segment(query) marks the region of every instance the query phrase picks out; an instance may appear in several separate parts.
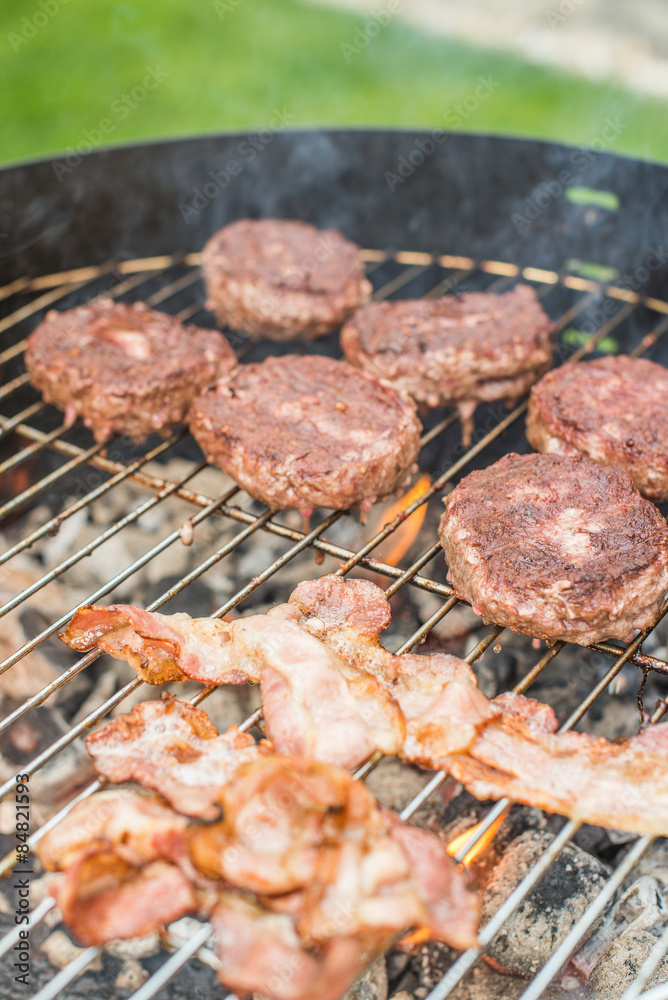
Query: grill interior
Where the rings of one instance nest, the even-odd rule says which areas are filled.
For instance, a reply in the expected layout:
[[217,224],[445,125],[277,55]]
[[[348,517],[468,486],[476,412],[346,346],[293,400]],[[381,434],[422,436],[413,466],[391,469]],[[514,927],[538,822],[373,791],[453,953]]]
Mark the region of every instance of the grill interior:
[[[264,585],[281,580],[281,572],[304,550],[313,549],[317,562],[330,557],[334,562],[312,572],[354,573],[358,566],[385,578],[388,598],[405,587],[427,590],[442,600],[439,608],[395,652],[415,648],[458,603],[446,581],[441,548],[431,533],[418,539],[423,548],[411,564],[395,566],[382,561],[374,550],[402,523],[398,517],[354,551],[327,537],[342,513],[314,517],[312,527],[299,529],[282,514],[263,510],[235,486],[220,496],[204,495],[189,484],[207,464],[192,458],[196,451],[184,431],[134,450],[123,443],[91,446],[89,433],[80,427],[65,428],[61,415],[38,400],[22,364],[23,340],[48,308],[66,309],[103,293],[127,301],[139,300],[204,326],[213,326],[212,318],[204,313],[198,254],[181,257],[153,257],[16,281],[0,289],[0,332],[7,345],[0,355],[3,383],[0,392],[0,472],[5,483],[0,515],[17,541],[0,556],[0,573],[11,575],[22,551],[34,552],[72,516],[131,481],[146,491],[146,499],[75,551],[0,607],[0,616],[19,613],[24,601],[58,578],[67,587],[67,571],[111,538],[136,523],[157,506],[183,501],[189,506],[197,547],[199,525],[233,524],[236,533],[147,606],[153,611],[173,600],[170,610],[178,610],[180,594],[209,570],[231,556],[253,535],[279,538],[284,551],[212,613],[222,617],[238,607],[243,614],[251,611]],[[421,253],[364,250],[375,298],[437,296],[449,291],[476,289],[501,292],[520,280],[533,284],[560,334],[556,364],[600,347],[619,351],[659,359],[661,337],[668,327],[668,303],[587,277],[582,267],[560,273],[517,265],[513,262]],[[406,516],[425,504],[439,510],[444,492],[473,468],[488,465],[510,449],[523,451],[524,401],[510,412],[498,403],[478,410],[472,447],[463,449],[456,415],[438,412],[427,417],[419,466],[435,471],[431,485],[405,511]],[[479,947],[460,955],[430,995],[429,1000],[446,998],[480,959],[482,952],[576,834],[579,824],[567,821],[544,854],[481,931]],[[522,1000],[540,998],[610,902],[652,839],[638,838],[600,892],[523,993]],[[643,670],[668,674],[668,662],[642,653],[640,646],[649,633],[641,633],[627,647],[604,641],[591,647],[610,659],[606,671],[560,728],[572,729],[629,661]],[[32,760],[27,758],[15,770],[34,774],[97,723],[144,683],[134,678],[95,707]],[[203,924],[132,996],[136,1000],[154,997],[208,941],[209,928]],[[0,737],[91,665],[100,654],[94,651],[76,661],[39,692],[25,700],[0,722]],[[156,556],[181,542],[179,530],[171,532],[80,603],[112,603],[115,592]],[[87,948],[34,995],[41,1000],[68,994],[68,985],[96,959],[99,949]],[[543,650],[515,690],[525,692],[556,657],[565,671],[573,648],[561,642]],[[74,607],[0,662],[2,674],[63,628]],[[622,999],[639,997],[668,950],[668,934],[663,935]],[[456,855],[459,861],[511,805],[507,800],[495,804]],[[445,782],[444,774],[425,775],[424,788],[405,807],[401,817],[408,818]],[[54,516],[26,535],[22,530],[26,512],[37,501],[51,503]],[[175,454],[187,457],[190,466],[177,480],[166,480],[155,473],[156,464]],[[102,786],[95,780],[30,837],[32,846],[79,800]],[[495,643],[503,629],[493,625],[465,658],[473,664]],[[259,359],[267,345],[249,345],[231,335],[232,344],[246,361]],[[0,942],[0,954],[7,963],[18,936],[18,926]],[[47,899],[32,914],[32,928],[42,921],[54,905]],[[339,355],[336,336],[319,342],[316,351]],[[0,871],[5,877],[14,868],[13,850],[3,860]],[[258,710],[240,728],[250,729],[262,719]],[[379,762],[374,758],[359,770],[364,779]],[[657,722],[668,706],[660,701],[650,720]],[[667,985],[651,991],[653,1000],[668,996]],[[211,689],[202,688],[191,700],[204,703]],[[13,791],[13,778],[0,787],[2,797]],[[577,326],[593,330],[583,344]],[[141,590],[135,590],[133,600],[144,607]],[[291,349],[282,345],[272,345],[273,353]]]

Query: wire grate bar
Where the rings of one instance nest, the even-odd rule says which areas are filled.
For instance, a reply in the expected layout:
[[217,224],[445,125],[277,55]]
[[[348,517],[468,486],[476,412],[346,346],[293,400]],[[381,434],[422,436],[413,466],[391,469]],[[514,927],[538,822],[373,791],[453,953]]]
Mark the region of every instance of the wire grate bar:
[[494,625],[489,631],[464,658],[469,663],[474,662],[501,634],[505,629],[501,626]]
[[[30,928],[31,930],[42,922],[49,912],[51,912],[56,906],[55,900],[51,897],[47,897],[30,914]],[[22,929],[22,925],[17,925],[10,930],[0,942],[0,959],[6,955],[20,939],[20,934]]]
[[442,280],[422,297],[429,299],[439,297],[444,294],[451,291],[466,278],[472,274],[476,269],[475,262],[471,261],[470,266],[457,270]]
[[0,288],[0,301],[11,296],[19,293],[28,288],[31,284],[31,280],[24,276],[19,278]]
[[[23,320],[28,318],[62,298],[83,287],[93,279],[88,277],[87,279],[57,288],[39,297],[0,320],[0,333],[4,332]],[[24,340],[0,353],[0,365],[16,356],[23,350]],[[110,262],[94,277],[99,277],[113,270],[114,263]]]
[[82,952],[70,963],[64,968],[48,983],[33,996],[32,1000],[54,1000],[66,985],[70,983],[88,967],[100,953],[100,947],[89,947]]
[[[483,952],[524,899],[546,873],[554,862],[565,845],[570,841],[577,831],[579,824],[570,820],[537,863],[508,897],[490,920],[479,932],[479,945],[463,953],[455,962],[445,976],[429,994],[426,1000],[444,1000],[461,981],[479,959]],[[493,813],[497,814],[492,822],[502,815],[505,809],[498,809],[499,803]],[[456,857],[464,852],[463,856],[471,847],[465,844]]]
[[[633,982],[624,993],[621,1000],[635,1000],[640,996],[643,989],[658,967],[668,950],[668,928],[666,928],[661,936],[642,965],[637,976]],[[662,988],[665,989],[668,984],[664,984]],[[663,994],[668,996],[668,992]],[[644,997],[648,994],[642,994]]]
[[[107,273],[120,269],[115,266],[113,262],[109,262],[101,269],[85,269],[91,272],[91,276],[87,279],[56,290],[34,301],[0,322],[0,332],[9,328],[40,309],[45,307]],[[112,288],[106,289],[97,296],[90,297],[89,303],[103,297],[117,298],[151,280],[154,274],[144,270],[138,274],[120,282]],[[149,305],[159,304],[196,281],[199,276],[197,272],[190,272],[189,274],[176,280],[147,299]],[[0,354],[0,365],[23,353],[27,345],[27,339],[23,338]],[[3,326],[4,321],[12,319],[12,321]]]
[[[61,466],[32,486],[28,488],[0,507],[0,521],[8,515],[39,494],[79,466],[84,464],[97,454],[104,447],[104,443],[97,443]],[[29,449],[23,450],[33,453],[39,450],[40,445],[34,445]],[[64,428],[60,428],[58,432],[54,431],[54,435],[61,432]]]
[[[368,554],[394,531],[400,521],[429,500],[506,428],[524,412],[526,403],[513,412],[480,442],[466,453],[395,522],[380,531],[356,553],[326,541],[323,533],[342,515],[337,511],[311,532],[298,531],[273,522],[269,510],[261,515],[251,514],[227,503],[228,497],[218,502],[217,514],[244,524],[243,530],[226,546],[216,552],[180,581],[147,610],[160,606],[241,542],[237,541],[259,530],[275,534],[291,542],[290,549],[238,592],[233,598],[216,611],[215,615],[223,615],[249,595],[265,580],[285,566],[297,553],[309,548],[345,560],[338,573],[344,573],[356,566],[363,566],[383,575],[391,580],[386,592],[389,598],[407,583],[438,594],[445,600],[441,608],[400,647],[399,653],[409,649],[426,636],[431,630],[457,603],[450,587],[419,575],[419,571],[440,552],[440,544],[432,544],[406,569],[400,569],[373,558]],[[38,411],[24,412],[0,422],[0,437],[9,420],[12,424],[4,433],[14,430],[28,440],[35,449],[46,448],[112,474],[112,479],[69,507],[61,516],[70,516],[119,482],[129,478],[152,491],[171,490],[170,495],[177,496],[201,508],[193,519],[205,516],[212,499],[173,483],[168,483],[142,471],[140,467],[149,460],[147,456],[127,466],[110,461],[106,456],[96,454],[84,459],[82,450],[58,437],[48,441],[49,436],[27,425],[24,421]],[[374,297],[383,298],[404,287],[436,263],[443,268],[459,268],[439,282],[428,294],[432,296],[452,288],[466,276],[472,274],[478,266],[484,271],[502,276],[490,286],[497,290],[511,282],[518,273],[518,267],[500,262],[476,262],[469,258],[443,257],[435,259],[433,255],[397,252],[393,254],[375,254],[367,258],[379,265],[386,260],[393,259],[404,267],[403,271],[376,292]],[[642,653],[639,648],[647,633],[643,633],[625,649],[612,643],[598,643],[589,647],[614,657],[614,662],[602,680],[567,721],[562,731],[577,722],[627,661],[668,673],[668,664]],[[557,273],[530,268],[525,270],[524,278],[542,284],[541,292],[547,293],[559,282],[584,293],[557,321],[558,328],[562,328],[599,294],[608,294],[608,289],[596,282],[568,281]],[[527,886],[522,894],[523,882],[502,906],[482,932],[480,948],[485,947],[484,935],[497,933],[506,918],[543,875],[560,849],[560,838],[566,843],[568,824],[525,880]],[[124,687],[86,717],[30,764],[25,765],[26,770],[35,770],[94,724],[143,683],[137,679]],[[158,992],[202,945],[194,945],[191,938],[134,996],[136,1000],[147,1000]],[[197,255],[191,255],[184,260],[175,256],[144,261],[125,262],[117,267],[118,273],[131,273],[159,269],[183,262],[188,266],[197,264]],[[632,301],[621,296],[626,303],[582,348],[571,355],[572,361],[582,357],[604,336],[630,314],[638,300],[636,295]],[[191,271],[180,276],[149,299],[149,303],[156,304],[194,284],[199,278],[199,272]],[[440,772],[435,774],[402,813],[402,818],[409,818],[446,779],[445,773]],[[457,857],[463,857],[498,817],[509,808],[510,802],[501,801],[489,812],[482,825],[472,833],[471,842],[461,849]],[[525,691],[563,647],[563,643],[548,649],[515,689]],[[643,353],[668,327],[667,311],[661,307],[663,318],[650,334],[645,336],[633,353]],[[494,626],[465,658],[470,662],[480,656],[495,640],[503,630]],[[38,993],[39,1000],[47,1000],[82,971],[73,963],[59,975],[67,975],[66,979],[56,977],[47,989],[59,982],[58,989],[52,993]],[[43,526],[26,539],[14,546],[0,559],[0,565],[47,532],[47,527]],[[423,444],[428,443],[456,421],[457,415],[452,413],[424,436]],[[455,964],[452,970],[459,968],[458,982],[479,957],[479,952],[474,955],[467,952]],[[88,544],[96,547],[129,523],[122,519]],[[100,654],[95,651],[61,675],[68,679]],[[11,606],[16,607],[19,603],[53,578],[50,574],[45,574],[36,589],[28,588]],[[27,382],[27,376],[21,375],[0,392],[0,398]],[[57,569],[62,572],[84,554],[83,548],[62,562]],[[447,976],[431,995],[430,999],[448,995]],[[178,313],[181,318],[196,314],[201,308],[201,303],[197,302]],[[192,698],[193,704],[203,701],[213,689],[205,687]],[[360,776],[369,773],[380,759],[373,757],[360,770]],[[101,275],[101,269],[88,269],[85,276],[87,282]],[[241,728],[249,728],[261,719],[260,709]],[[80,794],[83,798],[102,785],[96,782]],[[39,281],[47,288],[56,276],[47,276]],[[141,509],[158,501],[155,496],[140,504]],[[46,830],[46,825],[30,839],[33,844]],[[45,698],[56,689],[45,689],[40,694]],[[64,294],[75,289],[73,283],[65,290],[55,289]],[[113,289],[117,295],[121,287],[129,288],[126,282]],[[204,925],[199,933],[209,935],[210,929]],[[53,518],[50,524],[56,528],[61,519]],[[653,715],[653,721],[665,711],[665,707]],[[513,906],[504,917],[501,913],[508,906]],[[14,345],[15,355],[20,353],[19,345]],[[547,975],[548,963],[540,975]],[[533,994],[525,993],[523,1000],[527,1000]],[[67,682],[58,678],[59,686]],[[6,792],[6,788],[0,788],[0,794]],[[169,964],[174,960],[173,972]],[[111,270],[113,264],[104,265]],[[516,893],[517,901],[512,905]]]
[[[130,524],[134,523],[146,513],[171,495],[176,486],[169,486],[146,500],[132,511],[103,531],[95,538],[74,552],[59,564],[13,598],[0,607],[0,618],[64,573],[83,558],[89,555],[99,547]],[[180,484],[192,478],[206,467],[206,462],[201,462],[179,480]]]
[[39,443],[34,443],[22,449],[4,462],[0,464],[0,476],[17,467],[27,460],[44,446],[48,445],[59,437],[69,429],[69,425],[64,422],[58,427],[44,436],[44,440]]
[[273,563],[259,574],[253,577],[251,581],[235,595],[213,612],[211,617],[218,618],[222,617],[235,607],[258,587],[262,583],[268,579],[289,562],[300,552],[307,547],[324,531],[334,523],[342,516],[342,512],[337,511],[330,515],[323,523],[312,530]]
[[337,570],[337,575],[343,575],[348,572],[364,557],[395,530],[399,522],[407,517],[430,499],[490,443],[494,440],[518,418],[524,411],[526,407],[525,402],[514,410],[491,431],[469,450],[444,473],[394,521],[382,528],[375,536],[348,559],[346,563]]
[[668,1000],[668,983],[663,983],[663,984],[656,986],[648,991],[644,992],[640,995],[641,1000]]
[[129,1000],[149,1000],[172,979],[195,953],[210,940],[212,932],[211,925],[205,924],[194,934],[191,939],[169,958],[159,970],[136,991],[132,994]]
[[412,582],[418,571],[420,569],[434,558],[441,550],[440,543],[434,543],[420,556],[415,560],[411,566],[407,569],[386,588],[385,593],[388,600],[407,582]]
[[587,931],[603,912],[624,880],[652,842],[653,837],[645,836],[637,841],[600,892],[555,951],[549,960],[524,993],[519,1000],[538,1000],[564,965]]
[[14,391],[23,386],[29,381],[30,377],[29,372],[23,372],[0,388],[0,400],[12,394]]
[[649,629],[643,630],[613,663],[605,675],[586,697],[581,704],[569,717],[559,731],[566,731],[574,726],[583,716],[602,692],[603,692],[629,659],[633,653],[637,651],[642,643],[663,618],[668,610],[668,601],[667,601],[654,625]]
[[[85,731],[93,726],[128,695],[145,683],[137,679],[132,681],[97,708],[25,766],[25,770],[31,774],[38,770],[62,749],[73,741]],[[273,513],[268,510],[257,522],[244,529],[233,539],[184,577],[160,598],[157,607],[178,594],[182,589],[198,577],[246,538],[255,532],[261,525],[262,518],[269,518]],[[0,798],[4,797],[14,786],[13,777],[0,786]],[[155,611],[156,601],[146,609]],[[100,655],[96,650],[87,655],[93,657]]]
[[[175,530],[159,542],[155,546],[71,611],[64,615],[0,664],[0,674],[3,673],[26,653],[21,650],[30,651],[68,622],[77,609],[96,600],[113,589],[148,562],[160,551],[164,550],[180,538],[180,531]],[[4,732],[9,726],[29,710],[42,703],[76,673],[100,654],[93,651],[43,689],[26,701],[0,723],[0,732]],[[255,529],[254,526],[243,530],[233,540],[202,563],[186,577],[150,605],[147,610],[152,611],[168,600],[227,553],[228,545],[239,544],[238,539]],[[209,508],[199,512],[192,520],[194,526],[216,511],[217,501],[213,501]]]
[[407,640],[399,647],[395,651],[395,655],[399,655],[411,649],[422,641],[442,618],[458,603],[458,599],[453,596],[439,609]]
[[405,821],[409,819],[445,781],[447,776],[443,771],[436,773],[417,795],[413,799],[400,813],[400,818]]
[[0,417],[0,439],[5,437],[18,425],[25,420],[43,410],[46,409],[46,404],[40,400],[28,406],[13,417],[9,418]]
[[156,458],[184,436],[185,431],[165,441],[137,460],[110,479],[86,494],[67,508],[0,555],[0,566],[25,549],[31,546],[45,535],[55,533],[65,520],[97,499],[147,463]]
[[199,279],[200,275],[198,271],[194,270],[187,273],[181,277],[152,295],[147,299],[147,303],[152,307],[157,306],[169,298],[189,287]]
[[408,268],[400,273],[393,279],[388,282],[372,294],[372,301],[382,301],[420,275],[426,271],[430,264],[419,264]]

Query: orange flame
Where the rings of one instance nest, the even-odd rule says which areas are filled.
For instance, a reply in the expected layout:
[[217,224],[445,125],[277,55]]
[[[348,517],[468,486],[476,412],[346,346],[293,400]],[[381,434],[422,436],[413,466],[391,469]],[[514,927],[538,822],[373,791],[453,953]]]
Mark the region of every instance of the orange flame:
[[[479,838],[466,853],[462,860],[463,865],[468,868],[479,854],[491,843],[497,831],[503,822],[505,817],[500,815],[491,825]],[[447,850],[450,855],[454,857],[469,840],[483,828],[482,821],[453,839],[448,845]]]
[[[385,562],[394,566],[398,564],[411,547],[419,533],[426,514],[427,504],[422,504],[400,523],[392,535],[378,547],[379,557]],[[413,486],[401,497],[387,508],[378,527],[379,530],[392,522],[425,493],[431,484],[431,477],[427,474],[422,474]],[[384,550],[385,545],[391,546]]]
[[428,927],[420,927],[400,938],[396,945],[401,949],[411,950],[415,947],[420,945],[432,938],[432,934]]

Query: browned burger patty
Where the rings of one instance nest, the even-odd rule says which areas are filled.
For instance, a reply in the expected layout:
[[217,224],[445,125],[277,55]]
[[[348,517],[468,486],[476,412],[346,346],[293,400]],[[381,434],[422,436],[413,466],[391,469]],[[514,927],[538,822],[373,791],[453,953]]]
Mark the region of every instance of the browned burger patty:
[[174,317],[153,310],[143,304],[127,305],[102,299],[65,312],[51,311],[29,337],[25,357],[32,384],[41,391],[45,400],[65,411],[67,421],[81,416],[99,442],[116,433],[123,433],[138,441],[155,432],[164,432],[185,420],[193,400],[207,384],[236,365],[236,358],[228,342],[220,333],[182,324]]
[[618,469],[602,467],[583,456],[509,455],[484,470],[471,472],[448,496],[439,531],[456,594],[471,603],[475,611],[487,620],[539,638],[588,644],[609,637],[626,640],[634,630],[654,624],[668,588],[668,526],[654,505],[641,497],[630,478]]
[[551,323],[530,286],[519,285],[512,290],[500,295],[481,292],[448,295],[440,298],[372,303],[359,310],[341,331],[341,343],[346,359],[369,373],[388,381],[420,402],[431,406],[458,405],[463,420],[469,423],[477,402],[504,399],[511,401],[525,392],[548,368],[552,360]]
[[397,488],[406,478],[419,452],[421,427],[412,402],[401,393],[343,362],[320,356],[288,355],[242,366],[207,389],[191,407],[190,428],[208,459],[221,467],[251,495],[273,508],[298,508],[307,514],[319,506],[345,510],[360,505],[365,509]]
[[309,224],[294,220],[265,219],[259,220],[243,219],[224,227],[209,240],[202,253],[202,265],[208,296],[206,307],[214,311],[221,324],[244,332],[254,339],[267,338],[278,341],[301,339],[311,340],[337,329],[360,306],[368,300],[371,290],[357,246],[344,238],[338,230],[319,230]]
[[645,496],[658,501],[668,500],[668,369],[648,360],[623,356],[609,356],[587,362],[569,363],[547,374],[533,389],[530,398],[526,430],[529,441],[537,451],[568,455],[583,452],[599,464],[615,466],[627,472]]

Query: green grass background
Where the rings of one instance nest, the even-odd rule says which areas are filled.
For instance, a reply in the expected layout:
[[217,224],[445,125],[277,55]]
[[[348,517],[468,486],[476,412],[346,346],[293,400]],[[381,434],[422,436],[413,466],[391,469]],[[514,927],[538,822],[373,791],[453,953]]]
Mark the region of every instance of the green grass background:
[[[139,139],[258,128],[268,122],[274,108],[284,108],[295,117],[293,127],[317,125],[378,125],[443,128],[448,110],[474,92],[480,75],[493,77],[501,86],[462,123],[462,129],[552,138],[574,144],[589,145],[601,135],[607,118],[617,119],[626,127],[608,149],[668,162],[666,103],[533,66],[507,55],[460,44],[410,28],[395,20],[347,63],[340,43],[352,44],[364,17],[292,0],[228,0],[221,20],[212,0],[67,0],[43,0],[58,10],[31,39],[14,51],[11,41],[41,9],[38,0],[18,4],[3,0],[0,10],[0,162],[9,162],[63,151],[81,141],[83,129],[94,129],[102,118],[111,117],[115,127],[104,142],[116,144]],[[140,83],[149,64],[169,73],[165,81],[122,120],[110,113],[111,104]]]

